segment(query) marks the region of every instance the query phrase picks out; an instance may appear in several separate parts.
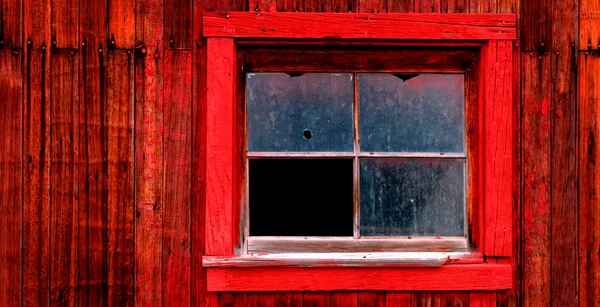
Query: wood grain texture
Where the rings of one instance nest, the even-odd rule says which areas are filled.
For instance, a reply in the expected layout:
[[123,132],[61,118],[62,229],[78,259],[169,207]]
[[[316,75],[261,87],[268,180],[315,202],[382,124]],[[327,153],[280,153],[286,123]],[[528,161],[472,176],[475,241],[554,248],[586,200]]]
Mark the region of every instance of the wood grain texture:
[[515,14],[500,14],[496,15],[482,14],[471,14],[467,15],[453,14],[389,14],[384,18],[378,18],[376,14],[342,14],[320,13],[305,14],[293,13],[264,13],[260,14],[241,12],[206,12],[204,16],[203,35],[209,37],[243,37],[266,38],[294,38],[298,39],[313,38],[366,39],[422,39],[437,40],[441,39],[458,40],[516,39]]
[[52,178],[50,185],[50,243],[51,249],[49,262],[50,268],[50,283],[49,288],[50,296],[49,305],[73,306],[77,305],[78,265],[78,238],[79,204],[78,200],[79,176],[79,169],[78,164],[80,156],[79,148],[80,140],[80,120],[79,116],[80,106],[78,86],[79,82],[79,54],[69,50],[57,50],[52,52],[50,92],[51,101],[50,108],[50,124],[52,128],[50,155],[50,167]]
[[444,13],[465,13],[469,12],[470,6],[469,1],[467,0],[443,0],[441,6],[441,12]]
[[579,39],[578,50],[591,50],[600,48],[600,2],[593,0],[579,0]]
[[485,74],[485,78],[480,85],[484,87],[485,94],[483,98],[485,102],[484,116],[485,120],[484,137],[485,180],[484,189],[485,200],[484,217],[484,254],[491,256],[512,256],[512,221],[513,199],[513,166],[514,152],[513,127],[512,68],[512,43],[508,41],[491,41],[482,48]]
[[386,291],[362,291],[358,293],[358,306],[363,307],[382,307],[386,306]]
[[[425,268],[398,269],[376,268],[313,268],[309,270],[301,268],[209,268],[207,273],[208,291],[270,291],[274,290],[291,291],[299,289],[306,290],[321,290],[326,291],[339,290],[487,290],[508,289],[512,284],[511,265],[447,265],[437,269]],[[338,276],[345,276],[341,280]]]
[[361,13],[386,13],[387,11],[387,1],[385,0],[358,0],[358,12]]
[[388,3],[387,7],[388,13],[413,13],[414,11],[414,6],[415,2],[412,0],[388,0]]
[[91,0],[80,0],[80,12],[79,35],[81,60],[80,73],[80,92],[82,104],[79,110],[80,132],[80,142],[78,150],[80,154],[79,167],[79,192],[78,269],[79,275],[78,300],[79,304],[90,306],[97,306],[106,305],[108,293],[107,284],[107,272],[105,268],[107,261],[107,217],[108,179],[107,175],[108,163],[106,100],[106,46],[107,36],[106,31],[107,5],[106,0],[99,1]]
[[51,14],[50,18],[51,24],[52,46],[55,48],[79,48],[79,0],[51,0]]
[[331,0],[304,0],[304,11],[307,12],[331,12],[332,10],[331,4],[332,5]]
[[497,10],[498,2],[502,2],[502,0],[469,0],[469,12],[472,13],[495,13],[499,12]]
[[415,0],[415,13],[441,13],[442,1],[443,0]]
[[256,293],[248,293],[247,296],[247,306],[250,307],[276,307],[275,302],[275,293],[273,292],[258,292]]
[[358,306],[358,291],[332,291],[330,294],[330,307],[354,307]]
[[0,0],[0,48],[22,48],[22,34],[23,27],[22,20],[23,0]]
[[470,302],[469,292],[465,291],[445,291],[447,292],[443,292],[442,297],[443,305],[449,307],[464,307],[469,306]]
[[412,307],[442,307],[443,305],[442,292],[436,291],[420,291],[418,292],[414,292],[413,294]]
[[520,2],[522,6],[521,41],[521,50],[526,50],[528,51],[540,49],[552,49],[551,38],[552,34],[551,29],[552,22],[550,13],[552,5],[549,5],[548,1],[542,0],[524,0]]
[[247,294],[245,293],[226,293],[228,292],[224,293],[217,294],[219,297],[219,306],[224,307],[246,307],[247,305]]
[[21,217],[23,193],[22,188],[22,161],[21,157],[23,145],[22,109],[23,89],[21,63],[23,54],[7,49],[0,49],[0,96],[2,100],[0,104],[0,112],[2,116],[0,124],[3,128],[0,133],[0,186],[0,226],[0,265],[0,285],[0,305],[5,306],[21,304],[21,261],[22,253],[21,238],[22,228]]
[[190,49],[192,46],[192,0],[173,0],[173,1],[164,1],[164,39],[163,44],[166,48],[177,49]]
[[234,104],[235,94],[235,47],[232,39],[210,38],[207,43],[208,60],[207,65],[207,106],[205,110],[207,115],[206,132],[207,137],[206,142],[206,202],[205,251],[206,255],[233,255],[233,235],[234,179],[234,137],[235,108]]
[[579,306],[600,306],[600,174],[598,163],[598,154],[600,150],[600,107],[600,57],[584,53],[579,55],[578,79],[579,101],[578,115],[579,119],[578,127],[579,131],[578,143],[579,191],[579,219],[578,268]]
[[109,45],[114,48],[125,49],[132,49],[135,45],[135,32],[136,28],[135,21],[136,20],[135,13],[136,5],[134,0],[110,0],[108,3],[108,30],[107,34],[110,40]]
[[275,306],[295,307],[299,307],[303,306],[303,293],[298,291],[294,291],[296,292],[275,292]]
[[[275,1],[276,3],[276,11],[281,12],[299,12],[303,11],[304,7],[304,5],[303,0],[278,0],[280,1]],[[257,3],[254,1],[250,1],[250,6],[249,11],[253,12],[256,11],[256,5],[253,6],[253,3]],[[270,2],[269,5],[271,5]]]
[[250,12],[273,12],[277,11],[277,2],[279,1],[271,0],[248,0],[249,8]]
[[330,292],[322,292],[318,291],[320,292],[304,292],[303,305],[305,307],[329,307],[331,303],[330,300]]
[[133,306],[134,274],[134,123],[134,60],[132,51],[117,50],[109,52],[107,59],[107,101],[106,105],[107,127],[107,233],[107,306]]
[[470,291],[469,294],[469,306],[474,307],[495,307],[496,305],[496,293],[492,291]]
[[540,56],[533,52],[522,55],[522,74],[521,78],[522,86],[522,176],[523,180],[522,227],[522,242],[523,306],[545,306],[550,304],[550,255],[551,251],[550,240],[550,142],[550,116],[551,108],[550,101],[551,97],[550,80],[550,60],[548,56]]
[[191,301],[190,292],[190,263],[191,191],[191,141],[192,115],[191,110],[192,98],[191,87],[192,77],[190,68],[192,63],[191,52],[167,50],[165,54],[164,63],[164,91],[166,107],[164,113],[164,144],[165,182],[163,222],[163,288],[163,305],[168,306],[189,306]]
[[577,17],[579,13],[577,9],[578,1],[574,0],[554,1],[552,8],[552,40],[553,52],[550,53],[551,99],[552,112],[550,113],[551,131],[551,184],[550,189],[551,217],[551,282],[551,301],[554,306],[565,306],[570,305],[578,301],[577,292],[577,244],[578,239],[577,188],[577,105],[576,97],[577,89],[577,56],[576,45],[578,26]]
[[389,307],[393,307],[412,306],[412,301],[413,295],[411,292],[405,291],[390,291],[386,292],[386,306]]

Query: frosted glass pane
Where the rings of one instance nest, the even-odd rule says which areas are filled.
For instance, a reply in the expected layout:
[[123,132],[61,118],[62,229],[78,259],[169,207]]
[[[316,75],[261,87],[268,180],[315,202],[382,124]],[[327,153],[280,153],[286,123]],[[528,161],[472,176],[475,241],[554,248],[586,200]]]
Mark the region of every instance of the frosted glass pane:
[[284,73],[249,73],[246,78],[248,147],[249,151],[262,152],[289,151],[293,152],[316,151],[353,151],[353,105],[354,95],[352,74],[309,73],[293,77]]
[[365,236],[412,236],[425,235],[458,236],[464,235],[464,210],[465,206],[464,183],[464,172],[465,162],[461,159],[431,159],[427,158],[409,159],[394,158],[374,159],[360,159],[360,235]]
[[360,144],[361,152],[465,152],[465,121],[464,76],[460,74],[443,74],[397,75],[386,73],[361,73],[359,77],[359,102],[360,110],[359,114]]

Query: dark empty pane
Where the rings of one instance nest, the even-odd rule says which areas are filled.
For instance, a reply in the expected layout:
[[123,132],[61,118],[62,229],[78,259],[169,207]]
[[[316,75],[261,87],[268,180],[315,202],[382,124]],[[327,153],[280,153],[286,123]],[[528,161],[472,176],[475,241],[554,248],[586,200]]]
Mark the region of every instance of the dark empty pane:
[[353,236],[353,163],[351,159],[250,159],[249,164],[250,177],[249,182],[250,236]]
[[247,77],[247,120],[249,141],[248,146],[249,151],[260,152],[287,151],[353,151],[353,85],[352,74],[310,73],[297,76],[293,76],[283,73],[249,73]]
[[396,236],[425,235],[456,236],[464,236],[464,208],[465,204],[464,185],[464,160],[458,159],[420,159],[361,159],[360,164],[360,235],[365,236]]
[[464,76],[460,74],[420,74],[415,75],[380,73],[359,73],[360,139],[362,152],[464,152],[465,145],[464,86]]

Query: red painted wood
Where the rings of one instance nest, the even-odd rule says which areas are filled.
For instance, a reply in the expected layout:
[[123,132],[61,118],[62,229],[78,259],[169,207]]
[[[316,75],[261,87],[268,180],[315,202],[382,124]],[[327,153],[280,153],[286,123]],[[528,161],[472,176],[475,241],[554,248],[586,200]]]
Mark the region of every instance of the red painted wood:
[[188,0],[173,0],[164,2],[164,32],[163,44],[166,48],[175,49],[190,49],[192,46],[192,1]]
[[247,298],[247,306],[250,307],[275,307],[275,293],[271,292],[259,292],[255,293],[248,293]]
[[235,138],[233,129],[235,120],[234,108],[235,88],[235,47],[232,39],[211,38],[207,40],[207,51],[208,57],[207,68],[206,135],[220,137],[207,137],[206,142],[206,220],[205,233],[206,237],[205,250],[206,255],[233,255],[233,242],[234,230],[233,226],[234,188],[234,148]]
[[331,4],[332,6],[331,0],[304,0],[304,11],[307,12],[319,12],[323,13],[332,11],[332,9]]
[[[600,27],[599,23],[600,19],[600,4],[598,1],[590,0],[579,0],[579,43],[578,50],[585,50],[598,49],[600,46]],[[575,13],[576,10],[569,8],[569,12]]]
[[246,307],[247,305],[247,294],[245,293],[233,293],[226,292],[218,294],[219,298],[219,305],[217,306],[226,307]]
[[108,3],[108,36],[110,45],[115,48],[123,48],[132,49],[135,45],[135,32],[136,28],[135,25],[135,0],[110,0]]
[[465,291],[450,291],[446,292],[442,292],[442,299],[444,306],[451,307],[464,307],[469,306],[469,292]]
[[548,5],[547,1],[541,0],[529,0],[527,1],[521,1],[522,23],[522,31],[521,35],[522,39],[522,50],[553,49],[551,37],[553,36],[552,30],[551,11],[552,5]]
[[360,292],[354,291],[332,291],[330,295],[330,307],[353,307],[358,306],[358,293]]
[[0,226],[0,264],[0,285],[0,305],[5,306],[21,304],[21,264],[22,248],[20,243],[22,230],[21,221],[21,209],[23,197],[22,184],[22,161],[21,157],[23,145],[22,108],[23,91],[22,86],[22,73],[21,69],[22,54],[8,49],[0,49],[0,96],[3,100],[0,104],[0,112],[2,116],[0,124],[3,128],[0,132],[0,186]]
[[207,273],[208,291],[236,291],[295,290],[299,289],[306,290],[472,290],[485,290],[508,289],[512,284],[511,265],[449,265],[434,269],[428,268],[403,269],[377,268],[315,268],[311,269],[295,268],[209,268]]
[[331,0],[331,12],[340,13],[344,13],[357,12],[358,0]]
[[52,51],[50,93],[51,100],[50,109],[50,124],[52,128],[50,147],[50,167],[52,178],[50,185],[50,234],[49,238],[51,249],[49,262],[50,268],[50,283],[49,287],[50,305],[58,305],[75,306],[77,302],[78,268],[77,258],[79,209],[78,196],[79,177],[78,168],[80,136],[80,123],[79,114],[80,106],[78,86],[79,82],[79,54],[66,50]]
[[[279,12],[300,12],[304,10],[304,1],[302,0],[278,0],[280,1],[275,1],[276,3],[276,10]],[[256,11],[256,5],[253,9],[252,3],[252,1],[250,5],[250,10],[251,12]]]
[[417,291],[419,292],[414,292],[413,296],[412,305],[414,307],[443,307],[442,292],[437,291],[435,292],[429,291]]
[[522,303],[526,306],[546,306],[550,304],[550,254],[551,250],[550,241],[550,143],[550,81],[549,66],[550,62],[548,56],[540,56],[532,52],[523,55],[521,59],[523,69],[521,78],[522,86],[522,175],[523,181],[522,226],[522,280],[523,294]]
[[413,13],[414,11],[414,4],[415,4],[413,0],[388,0],[387,7],[389,13]]
[[579,120],[578,126],[579,132],[578,142],[579,192],[579,221],[578,266],[579,278],[578,282],[580,306],[600,306],[600,260],[597,256],[600,249],[600,170],[597,160],[600,149],[600,128],[599,124],[600,118],[600,58],[589,54],[580,54],[578,74],[579,106],[578,112]]
[[358,293],[358,306],[363,307],[382,307],[386,306],[386,292],[382,291],[362,291]]
[[299,307],[303,306],[303,293],[298,291],[294,291],[296,292],[275,292],[275,299],[274,297],[275,306],[290,307]]
[[385,0],[358,0],[358,12],[363,13],[386,13],[387,11],[387,1]]
[[492,256],[510,256],[512,252],[512,236],[513,182],[514,178],[513,169],[514,150],[513,129],[512,68],[512,43],[508,41],[491,41],[483,47],[485,78],[480,85],[485,87],[485,109],[484,113],[485,121],[484,151],[485,175],[484,194],[485,199],[484,218],[484,254]]
[[468,1],[469,11],[471,13],[497,13],[498,0],[470,0]]
[[[469,12],[470,5],[468,0],[444,0],[441,4],[441,12],[444,13],[465,13]],[[513,13],[517,13],[515,12],[510,12]]]
[[56,48],[79,48],[79,31],[78,33],[79,25],[79,0],[51,0],[51,9],[50,11],[51,15],[49,21],[51,24],[52,46]]
[[412,293],[410,292],[405,291],[401,292],[397,291],[388,291],[386,294],[386,307],[394,307],[411,306],[412,304]]
[[415,0],[415,13],[440,13],[441,11],[442,1],[440,0]]
[[277,9],[277,5],[276,1],[272,0],[248,0],[249,6],[249,10],[252,12],[275,12]]
[[304,292],[303,302],[303,306],[306,307],[330,307],[331,304],[330,299],[330,293],[328,292]]
[[[317,13],[306,14],[290,13],[266,13],[260,14],[241,12],[206,12],[204,16],[204,26],[203,35],[209,37],[243,37],[266,38],[334,38],[357,39],[421,39],[476,40],[499,39],[516,39],[515,14],[471,14],[467,15],[453,14],[389,14],[384,18],[378,18],[376,14],[339,14]],[[322,25],[329,24],[328,28]]]
[[134,274],[134,131],[134,69],[134,62],[133,53],[129,51],[119,50],[109,52],[107,59],[107,108],[106,112],[107,120],[107,172],[108,184],[107,209],[107,306],[133,306]]
[[191,87],[192,77],[190,68],[192,64],[191,52],[167,50],[164,57],[164,95],[165,99],[164,124],[164,157],[165,169],[162,256],[163,269],[162,276],[164,289],[162,301],[165,306],[189,306],[191,301],[190,292],[190,269],[191,261],[190,246],[191,209],[189,205],[191,201],[191,174],[190,170],[191,162],[191,125],[192,115],[191,110],[192,96]]
[[472,307],[495,307],[496,305],[496,293],[492,291],[470,291],[469,294],[469,306]]
[[4,0],[0,4],[2,11],[0,15],[0,48],[22,48],[22,38],[21,36],[23,27],[22,20],[22,0]]

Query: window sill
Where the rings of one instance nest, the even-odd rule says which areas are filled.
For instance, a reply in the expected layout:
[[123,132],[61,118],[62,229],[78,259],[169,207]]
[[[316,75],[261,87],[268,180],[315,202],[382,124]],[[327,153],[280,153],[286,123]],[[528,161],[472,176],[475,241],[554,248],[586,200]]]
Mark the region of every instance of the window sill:
[[241,267],[245,268],[256,267],[294,267],[311,268],[334,267],[407,267],[438,268],[446,264],[483,264],[483,258],[481,254],[465,252],[376,252],[368,253],[363,252],[359,253],[283,253],[236,255],[228,256],[207,256],[203,257],[203,266],[208,268],[215,267]]
[[207,274],[207,290],[211,292],[252,291],[323,291],[346,290],[403,290],[408,291],[417,290],[430,291],[499,290],[510,289],[512,285],[512,266],[508,264],[486,264],[477,256],[471,255],[455,258],[446,256],[445,261],[440,257],[413,257],[398,258],[379,256],[356,259],[349,255],[344,258],[316,259],[315,254],[299,257],[276,257],[272,255],[251,255],[224,257],[209,256],[202,258]]

